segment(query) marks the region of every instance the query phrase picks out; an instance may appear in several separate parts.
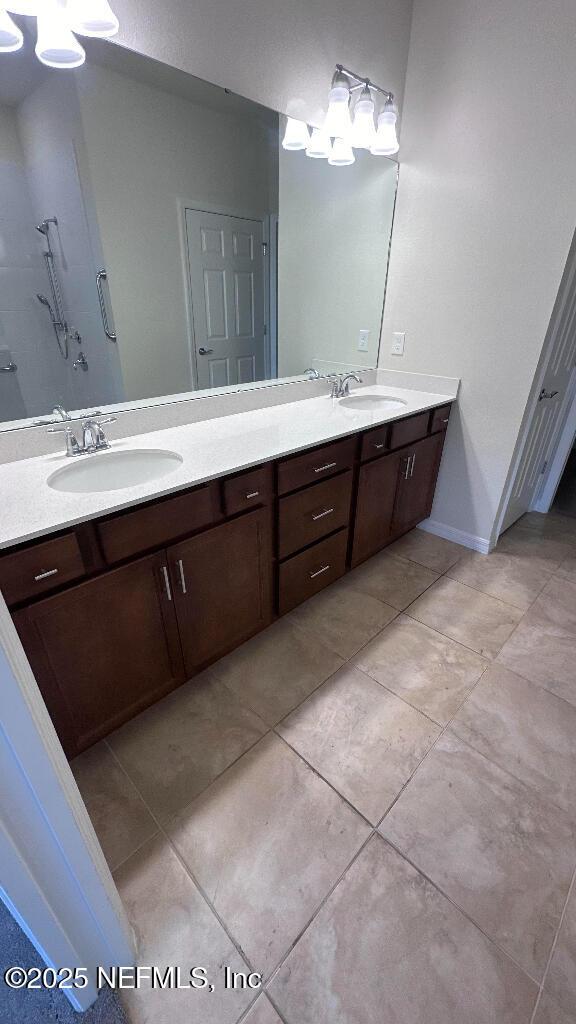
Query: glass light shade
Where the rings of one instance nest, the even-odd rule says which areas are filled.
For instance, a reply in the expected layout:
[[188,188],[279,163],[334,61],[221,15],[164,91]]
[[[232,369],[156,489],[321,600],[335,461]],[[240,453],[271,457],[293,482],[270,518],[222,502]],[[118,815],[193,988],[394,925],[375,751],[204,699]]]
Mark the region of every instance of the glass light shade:
[[387,103],[385,107],[378,117],[378,126],[374,140],[370,148],[371,153],[374,155],[393,156],[399,149],[399,145],[396,133],[396,128],[397,114],[395,108]]
[[303,122],[288,116],[282,144],[284,149],[294,151],[302,150],[306,149],[310,141],[310,137],[307,125]]
[[374,121],[374,101],[368,88],[364,88],[355,106],[353,122],[350,138],[351,145],[355,148],[360,148],[369,149],[375,140],[376,132]]
[[54,0],[44,0],[43,5],[37,19],[37,40],[35,51],[38,58],[45,65],[56,68],[73,68],[78,67],[84,63],[86,57],[84,49],[73,34],[68,24],[65,10],[58,5]]
[[355,157],[349,142],[341,138],[335,138],[333,143],[332,152],[328,159],[329,164],[333,166],[346,166],[355,163]]
[[78,34],[93,37],[111,37],[119,31],[119,22],[112,10],[107,0],[68,0],[66,11],[67,20],[70,28]]
[[306,155],[312,158],[319,159],[326,159],[330,157],[332,150],[331,138],[325,132],[323,128],[313,128],[310,140],[306,149]]
[[331,137],[337,137],[343,139],[348,138],[352,127],[349,105],[350,93],[348,83],[337,81],[332,86],[329,93],[329,104],[323,128],[326,134]]
[[0,8],[0,52],[13,52],[21,48],[23,44],[23,34],[4,9]]
[[27,16],[37,16],[41,6],[41,0],[5,0],[2,6],[11,13]]

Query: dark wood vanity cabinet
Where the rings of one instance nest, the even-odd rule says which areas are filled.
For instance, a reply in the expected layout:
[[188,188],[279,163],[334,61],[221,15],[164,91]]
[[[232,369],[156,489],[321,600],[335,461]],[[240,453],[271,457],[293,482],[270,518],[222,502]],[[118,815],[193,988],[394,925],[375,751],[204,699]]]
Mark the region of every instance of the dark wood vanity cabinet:
[[0,558],[0,584],[67,756],[77,754],[265,627],[277,616],[292,610],[429,515],[451,406],[445,405],[322,446],[76,527],[53,537],[9,551]]

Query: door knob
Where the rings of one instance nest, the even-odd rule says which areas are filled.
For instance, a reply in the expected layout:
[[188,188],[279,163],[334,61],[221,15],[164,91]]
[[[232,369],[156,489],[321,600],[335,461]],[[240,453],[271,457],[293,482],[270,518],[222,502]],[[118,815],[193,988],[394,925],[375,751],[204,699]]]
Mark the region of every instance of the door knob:
[[542,401],[544,399],[550,399],[558,395],[559,391],[555,390],[551,392],[546,391],[544,386],[541,391],[539,396],[538,401]]
[[204,347],[199,347],[198,351],[200,355],[205,355],[213,353],[214,349],[208,349]]

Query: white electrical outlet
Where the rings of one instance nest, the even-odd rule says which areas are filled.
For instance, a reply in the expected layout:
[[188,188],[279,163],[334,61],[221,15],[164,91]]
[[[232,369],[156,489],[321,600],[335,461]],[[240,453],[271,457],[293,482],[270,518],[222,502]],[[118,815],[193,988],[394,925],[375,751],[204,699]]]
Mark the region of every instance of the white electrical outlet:
[[357,349],[361,352],[368,352],[368,340],[370,331],[366,329],[361,329],[359,333]]
[[404,354],[405,337],[405,332],[393,332],[392,339],[391,354],[401,356]]

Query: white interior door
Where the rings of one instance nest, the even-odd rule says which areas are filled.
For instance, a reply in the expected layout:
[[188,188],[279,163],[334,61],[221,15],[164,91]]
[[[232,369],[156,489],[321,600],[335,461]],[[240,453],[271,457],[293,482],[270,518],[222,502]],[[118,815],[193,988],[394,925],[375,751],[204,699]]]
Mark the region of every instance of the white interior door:
[[266,342],[264,280],[263,225],[261,221],[188,209],[186,213],[187,241],[198,388],[211,388],[244,383],[265,378],[265,348]]
[[523,514],[534,506],[545,479],[545,475],[553,457],[572,397],[572,381],[576,355],[576,246],[573,246],[553,313],[544,348],[544,356],[538,377],[537,389],[533,399],[532,415],[525,430],[525,434],[500,532],[506,529]]

